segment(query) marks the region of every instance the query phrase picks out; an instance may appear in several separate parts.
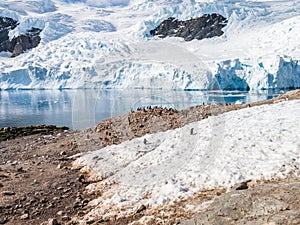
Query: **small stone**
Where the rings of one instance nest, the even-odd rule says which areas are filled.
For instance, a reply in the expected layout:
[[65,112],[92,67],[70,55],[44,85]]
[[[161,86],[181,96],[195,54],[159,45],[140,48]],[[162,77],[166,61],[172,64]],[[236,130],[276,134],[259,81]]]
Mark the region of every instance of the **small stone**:
[[23,178],[29,178],[31,176],[28,174],[23,174]]
[[38,200],[37,198],[33,198],[30,200],[30,204],[32,204],[39,201]]
[[65,151],[61,151],[60,154],[61,156],[66,155],[66,152]]
[[9,196],[15,195],[15,192],[9,191],[5,191],[1,193],[4,195]]
[[24,219],[28,219],[29,218],[29,214],[25,213],[27,214],[23,214],[20,218],[24,220]]
[[85,199],[82,201],[82,205],[85,206],[89,203],[89,200]]
[[6,218],[2,219],[0,219],[0,224],[5,224],[10,221]]
[[71,191],[71,189],[69,188],[66,189],[65,188],[63,192],[66,193]]
[[61,199],[65,199],[65,198],[69,197],[69,194],[65,194],[61,196]]
[[17,172],[21,172],[19,173],[24,172],[25,172],[23,168],[24,167],[21,167],[17,169]]
[[84,211],[77,211],[77,215],[80,216],[81,216],[85,215]]
[[44,135],[43,138],[45,139],[49,139],[53,137],[52,135]]
[[71,219],[67,216],[62,216],[61,220],[62,218],[62,221],[67,221]]
[[49,218],[47,225],[59,225],[59,224],[57,220],[58,219],[52,218],[50,220]]
[[62,216],[64,214],[63,211],[59,211],[58,210],[57,215]]
[[13,166],[18,164],[18,161],[15,161],[10,164],[13,165]]
[[96,221],[93,219],[90,220],[85,223],[90,224],[92,224]]
[[8,209],[12,208],[12,205],[5,205],[5,208]]
[[19,204],[15,206],[15,209],[19,209],[23,207],[23,205],[21,204]]
[[35,195],[40,195],[41,196],[45,194],[43,191],[39,191],[41,192],[36,192]]
[[136,211],[136,213],[139,213],[147,209],[147,207],[146,206],[142,204]]
[[189,188],[187,187],[180,187],[180,192],[188,192]]
[[48,208],[54,208],[56,205],[54,203],[50,203],[47,207]]
[[20,199],[20,201],[25,201],[27,199],[26,196],[22,196]]
[[83,174],[80,174],[79,178],[78,179],[79,182],[84,183],[85,182],[85,178]]
[[58,197],[53,197],[52,201],[53,199],[53,201],[57,201],[61,199]]
[[248,184],[247,183],[249,182],[242,182],[236,186],[235,189],[236,190],[244,190],[248,189]]
[[77,203],[76,202],[73,206],[74,209],[80,208],[81,206],[81,204]]

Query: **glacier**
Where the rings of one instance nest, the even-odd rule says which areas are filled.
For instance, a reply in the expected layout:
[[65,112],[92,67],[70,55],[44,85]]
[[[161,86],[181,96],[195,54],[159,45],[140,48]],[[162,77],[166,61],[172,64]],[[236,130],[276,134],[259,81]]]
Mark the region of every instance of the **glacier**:
[[[95,1],[91,0],[49,0],[45,1],[31,0],[8,0],[0,4],[0,15],[18,20],[19,26],[9,33],[10,38],[23,33],[32,27],[42,28],[40,45],[15,58],[10,58],[10,53],[0,52],[0,89],[53,89],[76,88],[144,88],[204,90],[210,89],[233,90],[243,90],[300,88],[300,15],[300,1],[234,0],[160,0],[156,1],[136,0]],[[151,36],[149,32],[165,19],[172,17],[182,20],[199,17],[206,13],[217,13],[228,18],[228,25],[223,29],[224,33],[221,37],[186,42],[180,38],[169,38],[161,39]]]

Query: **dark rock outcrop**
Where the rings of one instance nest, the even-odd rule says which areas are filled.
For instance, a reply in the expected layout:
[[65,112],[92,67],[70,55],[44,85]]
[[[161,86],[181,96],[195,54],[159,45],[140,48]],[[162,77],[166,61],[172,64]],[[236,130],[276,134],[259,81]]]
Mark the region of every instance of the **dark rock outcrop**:
[[17,127],[8,127],[0,128],[0,142],[3,141],[14,139],[18,137],[22,137],[32,135],[38,134],[43,135],[51,135],[55,133],[64,132],[65,130],[69,130],[69,128],[64,126],[65,127],[59,127],[52,125],[35,125],[37,126]]
[[13,38],[11,41],[12,46],[14,46],[12,53],[12,57],[14,57],[19,55],[25,51],[33,48],[37,47],[40,42],[41,39],[39,35],[41,31],[41,29],[32,27],[30,30],[27,30],[26,35],[22,34],[18,36]]
[[12,53],[12,57],[18,56],[19,55],[23,53],[24,51],[37,47],[40,42],[41,39],[39,35],[42,30],[38,28],[32,27],[31,29],[27,30],[26,34],[22,34],[18,36],[12,38],[12,40],[9,39],[9,32],[14,29],[18,26],[18,22],[12,19],[13,18],[4,17],[0,17],[0,52],[3,51],[7,51]]
[[206,14],[201,17],[192,19],[185,21],[180,21],[172,17],[165,20],[157,27],[153,30],[149,31],[152,36],[158,36],[162,38],[169,37],[182,37],[186,41],[190,41],[194,39],[198,39],[199,40],[207,38],[211,38],[216,36],[220,36],[224,33],[221,29],[226,26],[228,22],[226,18],[221,15],[213,13],[214,14]]
[[0,52],[3,51],[9,51],[10,48],[11,50],[11,43],[10,45],[9,35],[8,35],[10,30],[12,30],[16,28],[18,24],[19,23],[11,18],[5,17],[0,17]]

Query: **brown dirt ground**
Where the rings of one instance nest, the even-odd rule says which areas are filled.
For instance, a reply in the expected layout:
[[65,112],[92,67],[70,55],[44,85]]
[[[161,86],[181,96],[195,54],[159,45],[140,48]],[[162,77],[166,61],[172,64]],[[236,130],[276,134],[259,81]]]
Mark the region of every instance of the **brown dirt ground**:
[[[69,131],[65,132],[60,129],[53,130],[50,135],[38,132],[32,135],[27,132],[12,139],[8,138],[0,142],[0,224],[14,225],[19,224],[40,224],[49,220],[49,224],[72,224],[71,219],[85,214],[88,209],[86,204],[96,196],[87,196],[84,192],[85,187],[89,183],[79,171],[70,169],[70,165],[73,160],[70,156],[88,151],[95,150],[108,145],[117,144],[129,139],[142,136],[147,133],[153,133],[164,130],[177,128],[194,121],[200,120],[209,116],[228,111],[265,104],[272,104],[277,102],[295,99],[300,99],[300,90],[296,90],[270,100],[255,103],[240,105],[213,105],[192,107],[181,111],[159,108],[149,109],[151,108],[141,109],[123,116],[106,120],[92,128],[79,131]],[[107,221],[91,221],[90,224],[126,224],[136,220],[146,213],[159,216],[161,210],[153,211],[144,210],[130,217]],[[174,211],[174,218],[169,220],[170,224],[174,222],[179,222],[191,217],[192,215],[180,214],[180,205],[184,203],[178,203],[178,210],[170,209],[164,209]],[[222,194],[224,190],[212,190],[201,197],[193,199],[201,202]],[[10,129],[0,130],[0,136],[7,136]],[[50,219],[56,218],[58,223]],[[281,184],[278,180],[279,189]]]

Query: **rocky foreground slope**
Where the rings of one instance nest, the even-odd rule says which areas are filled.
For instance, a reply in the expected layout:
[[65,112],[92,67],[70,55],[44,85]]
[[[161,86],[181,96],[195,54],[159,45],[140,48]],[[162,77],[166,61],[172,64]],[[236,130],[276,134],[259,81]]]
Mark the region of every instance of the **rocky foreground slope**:
[[204,207],[200,210],[201,212],[193,218],[181,223],[183,225],[197,225],[212,224],[216,225],[221,224],[232,224],[239,225],[243,224],[247,225],[264,224],[286,224],[295,225],[300,224],[300,179],[291,177],[283,180],[274,180],[266,182],[261,182],[254,184],[249,183],[242,188],[237,188],[240,190],[233,190],[221,195],[213,200],[213,202],[208,207]]
[[[149,120],[154,111],[141,110],[133,112],[125,116],[104,121],[95,128],[86,130],[65,132],[59,131],[55,132],[51,135],[37,134],[0,142],[0,224],[42,224],[75,224],[92,209],[88,204],[97,197],[99,193],[87,194],[85,187],[91,183],[87,176],[76,170],[70,170],[70,164],[74,159],[73,155],[91,150],[95,150],[116,141],[113,133],[122,119],[127,120],[135,115],[138,120],[131,122],[132,130],[131,135],[118,137],[120,142],[149,133],[157,132],[166,127],[161,124],[168,124],[167,128],[176,128],[197,119],[200,119],[225,110],[216,110],[208,111],[204,110],[206,106],[200,106],[191,108],[191,112],[199,114],[190,120],[185,117],[187,110],[177,112],[171,110],[157,109],[157,124],[156,129],[145,129],[150,126],[141,119]],[[138,224],[136,221],[143,217],[147,217],[152,224],[160,224],[162,220],[166,224],[182,223],[187,224],[201,224],[200,221],[204,220],[206,224],[244,224],[299,224],[300,213],[299,208],[299,178],[291,175],[284,179],[260,181],[250,181],[234,187],[229,191],[219,189],[201,192],[183,202],[178,202],[171,207],[149,209],[145,206],[138,205],[135,213],[128,217],[108,217],[96,221],[90,220],[87,224]],[[293,99],[300,99],[300,93],[298,89],[277,98],[257,103],[251,103],[251,106],[266,104],[270,104]],[[193,217],[196,213],[187,213],[186,209],[192,204],[199,205],[198,211],[200,214],[191,221],[186,221]],[[224,109],[233,110],[248,106],[250,105],[232,105],[220,107]],[[107,126],[112,123],[116,126]],[[6,129],[7,133],[12,129]]]

